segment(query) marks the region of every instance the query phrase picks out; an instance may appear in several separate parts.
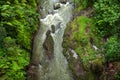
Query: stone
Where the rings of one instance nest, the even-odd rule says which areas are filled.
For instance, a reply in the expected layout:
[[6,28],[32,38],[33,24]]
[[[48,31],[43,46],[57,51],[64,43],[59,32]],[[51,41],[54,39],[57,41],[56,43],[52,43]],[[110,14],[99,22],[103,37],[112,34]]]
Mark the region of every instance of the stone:
[[59,22],[57,25],[57,26],[56,30],[61,28],[61,23],[63,22]]
[[60,0],[61,3],[66,4],[67,0]]
[[54,11],[50,10],[48,10],[48,14],[54,14]]
[[51,32],[49,29],[46,33],[46,38],[43,44],[43,47],[45,51],[46,59],[49,60],[53,59],[54,55],[53,52],[54,54],[54,42],[50,34]]
[[55,10],[60,8],[60,3],[56,3],[55,2],[54,7]]
[[52,33],[55,33],[55,26],[53,25],[51,25]]

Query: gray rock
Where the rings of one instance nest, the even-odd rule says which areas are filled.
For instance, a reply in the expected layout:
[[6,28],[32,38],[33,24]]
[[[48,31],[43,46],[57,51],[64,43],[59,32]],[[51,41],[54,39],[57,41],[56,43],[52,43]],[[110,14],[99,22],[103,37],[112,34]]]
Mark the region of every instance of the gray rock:
[[55,2],[54,7],[55,10],[60,8],[60,3],[56,3]]
[[52,10],[48,10],[48,14],[54,14],[54,11]]
[[53,25],[51,25],[52,31],[52,33],[55,33],[55,26]]
[[46,38],[43,44],[43,47],[45,51],[46,59],[46,60],[50,60],[53,59],[54,55],[53,52],[54,54],[54,43],[53,39],[50,34],[51,32],[49,29],[46,33]]
[[57,25],[56,30],[59,29],[61,29],[61,23],[60,21]]

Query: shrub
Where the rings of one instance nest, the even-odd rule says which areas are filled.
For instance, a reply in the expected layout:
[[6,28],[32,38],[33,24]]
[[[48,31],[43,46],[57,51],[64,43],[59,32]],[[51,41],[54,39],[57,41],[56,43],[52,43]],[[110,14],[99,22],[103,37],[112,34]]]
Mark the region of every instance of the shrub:
[[120,80],[120,70],[115,76],[115,78],[116,80]]
[[108,36],[114,35],[115,34],[119,32],[119,31],[116,30],[120,27],[118,24],[119,24],[120,14],[120,4],[119,0],[99,0],[94,4],[95,16],[96,23],[98,26],[96,30],[96,31],[99,35],[103,37]]
[[112,37],[106,42],[105,47],[105,51],[104,52],[106,60],[111,61],[118,61],[120,58],[120,43],[118,39],[116,38],[118,37]]
[[36,1],[37,0],[2,0],[1,2],[0,0],[1,7],[0,5],[0,10],[1,14],[0,15],[1,19],[0,26],[0,80],[25,80],[25,68],[27,64],[28,66],[29,60],[29,55],[31,48],[31,41],[33,33],[37,30],[38,24],[38,15],[36,11],[37,10]]
[[1,77],[0,79],[15,80],[25,80],[25,66],[28,65],[29,57],[28,52],[23,49],[20,48],[15,42],[15,40],[10,37],[6,37],[3,41],[4,47],[3,49],[0,49],[0,73],[2,73],[2,75],[0,77]]

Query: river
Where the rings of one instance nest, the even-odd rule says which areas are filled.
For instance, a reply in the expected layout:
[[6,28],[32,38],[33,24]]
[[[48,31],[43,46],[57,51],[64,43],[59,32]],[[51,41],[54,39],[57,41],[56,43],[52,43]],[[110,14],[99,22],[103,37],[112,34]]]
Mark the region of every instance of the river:
[[62,3],[58,0],[43,0],[42,7],[40,10],[42,18],[41,16],[40,21],[40,27],[35,37],[33,45],[33,49],[32,54],[33,52],[32,58],[32,62],[34,62],[34,64],[37,64],[38,68],[37,70],[38,80],[73,80],[69,70],[67,61],[63,54],[63,50],[62,45],[64,32],[67,26],[66,26],[72,18],[72,4],[70,4],[70,0],[65,3]]

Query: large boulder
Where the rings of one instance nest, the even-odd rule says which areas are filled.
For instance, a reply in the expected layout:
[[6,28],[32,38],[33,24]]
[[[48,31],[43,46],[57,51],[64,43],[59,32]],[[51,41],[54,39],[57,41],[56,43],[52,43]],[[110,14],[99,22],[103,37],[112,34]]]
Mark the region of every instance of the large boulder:
[[46,38],[43,44],[43,47],[45,51],[46,60],[50,60],[53,59],[54,55],[53,52],[54,54],[54,45],[53,47],[54,43],[52,36],[51,35],[50,36],[51,32],[49,29],[46,33]]
[[55,3],[54,5],[54,9],[59,9],[60,7],[60,3]]

